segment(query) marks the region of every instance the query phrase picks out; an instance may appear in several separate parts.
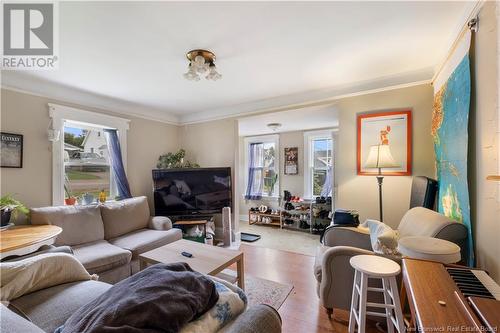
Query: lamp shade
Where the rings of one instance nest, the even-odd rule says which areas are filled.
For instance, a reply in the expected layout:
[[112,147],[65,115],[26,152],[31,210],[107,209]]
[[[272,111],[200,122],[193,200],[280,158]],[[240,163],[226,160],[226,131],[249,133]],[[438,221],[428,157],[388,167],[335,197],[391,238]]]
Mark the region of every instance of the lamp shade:
[[365,166],[367,168],[388,168],[399,167],[399,166],[394,159],[390,151],[389,145],[374,145],[370,147],[370,149],[367,160],[366,159]]

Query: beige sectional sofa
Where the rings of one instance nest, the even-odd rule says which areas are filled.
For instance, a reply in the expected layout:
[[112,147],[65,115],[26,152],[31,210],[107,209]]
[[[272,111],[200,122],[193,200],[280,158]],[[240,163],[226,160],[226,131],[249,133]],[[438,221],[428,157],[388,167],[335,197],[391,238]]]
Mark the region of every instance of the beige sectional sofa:
[[[49,224],[61,226],[63,230],[56,240],[55,246],[67,245],[71,247],[73,253],[91,274],[95,273],[99,275],[99,281],[81,281],[62,284],[36,291],[20,297],[11,301],[8,308],[0,303],[0,332],[25,333],[51,333],[65,322],[73,312],[109,289],[111,285],[137,272],[139,268],[138,259],[139,254],[180,239],[182,235],[181,230],[173,228],[170,219],[163,217],[150,217],[146,197],[139,197],[112,203],[102,205],[49,207],[31,209],[31,224]],[[269,306],[261,304],[250,307],[223,328],[220,333],[255,333],[259,332],[274,333],[281,332],[281,319],[277,311]],[[60,247],[49,251],[64,251],[69,249]]]
[[[59,327],[80,307],[91,301],[109,289],[111,285],[103,282],[90,280],[67,283],[36,291],[11,301],[8,308],[0,303],[0,332],[19,333],[53,333],[55,329]],[[262,304],[250,307],[220,330],[221,333],[256,333],[260,332],[271,333],[281,333],[281,317],[276,310],[269,306]]]
[[71,247],[75,256],[91,274],[98,274],[100,281],[115,283],[139,271],[138,255],[142,253],[183,238],[181,230],[173,228],[170,219],[163,217],[151,217],[146,197],[137,197],[116,202],[99,205],[47,207],[31,209],[31,224],[48,224],[60,226],[63,230],[56,240],[54,245],[58,246],[67,245]]

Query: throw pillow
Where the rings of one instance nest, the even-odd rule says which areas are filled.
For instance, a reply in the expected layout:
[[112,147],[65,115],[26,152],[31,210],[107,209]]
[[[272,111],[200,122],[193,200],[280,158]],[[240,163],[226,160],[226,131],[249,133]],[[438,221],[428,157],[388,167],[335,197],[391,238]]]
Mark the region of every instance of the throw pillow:
[[180,331],[180,333],[212,333],[217,332],[243,312],[245,310],[247,303],[247,298],[243,290],[223,280],[214,277],[210,277],[214,282],[219,295],[219,299],[215,305],[207,312],[199,318],[185,325]]
[[397,247],[398,245],[399,236],[398,232],[394,230],[389,226],[380,221],[367,219],[361,226],[366,227],[370,230],[370,238],[372,246],[373,251],[380,254],[391,255],[398,255]]
[[12,262],[5,262],[0,264],[0,289],[1,301],[9,301],[20,297],[26,294],[54,286],[66,283],[85,280],[97,280],[97,275],[90,275],[83,266],[74,256],[64,253],[47,253]]

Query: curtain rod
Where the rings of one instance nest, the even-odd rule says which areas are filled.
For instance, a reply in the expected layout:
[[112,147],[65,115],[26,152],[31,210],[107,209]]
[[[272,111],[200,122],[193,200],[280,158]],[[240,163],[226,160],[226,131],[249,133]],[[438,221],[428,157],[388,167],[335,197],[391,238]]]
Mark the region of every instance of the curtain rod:
[[447,54],[446,58],[440,64],[438,69],[431,80],[431,84],[433,85],[436,79],[439,75],[452,55],[459,43],[462,38],[468,30],[476,33],[479,20],[478,19],[478,15],[480,10],[484,4],[484,0],[479,0],[476,4],[469,15],[465,23],[462,27],[458,35],[455,39],[452,45]]

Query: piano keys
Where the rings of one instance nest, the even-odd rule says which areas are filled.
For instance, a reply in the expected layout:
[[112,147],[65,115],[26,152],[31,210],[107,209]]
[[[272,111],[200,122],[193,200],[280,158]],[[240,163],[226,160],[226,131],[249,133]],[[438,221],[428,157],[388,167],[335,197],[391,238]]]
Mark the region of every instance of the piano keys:
[[474,296],[493,299],[500,301],[500,288],[486,272],[480,270],[474,269],[450,267],[445,268],[459,289],[465,297],[474,297]]
[[413,321],[419,331],[461,332],[493,329],[496,325],[495,331],[500,329],[498,321],[500,317],[500,287],[484,271],[453,265],[444,265],[440,263],[410,259],[403,259],[403,281],[407,294]]

